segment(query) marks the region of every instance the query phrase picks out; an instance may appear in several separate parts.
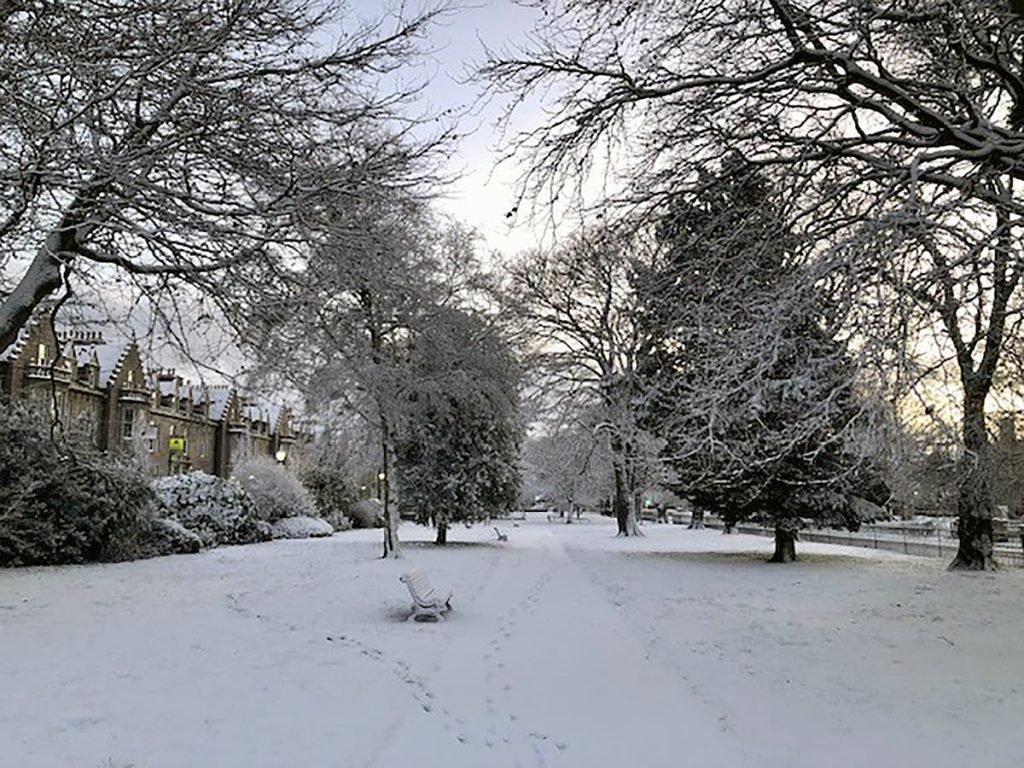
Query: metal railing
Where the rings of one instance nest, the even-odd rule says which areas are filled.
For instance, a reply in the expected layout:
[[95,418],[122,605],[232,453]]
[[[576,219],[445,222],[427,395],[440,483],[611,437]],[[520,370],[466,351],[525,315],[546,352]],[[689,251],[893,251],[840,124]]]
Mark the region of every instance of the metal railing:
[[[860,531],[854,532],[838,529],[804,529],[799,532],[799,539],[803,541],[884,550],[915,556],[951,558],[957,553],[958,541],[942,528],[921,528],[914,526],[899,526],[863,525]],[[1020,540],[1011,536],[1010,541],[997,543],[994,548],[994,555],[1000,565],[1012,567],[1024,567],[1024,549]],[[769,537],[774,537],[774,530],[760,525],[744,523],[733,527],[736,532]],[[722,520],[709,516],[705,516],[705,527],[721,529],[723,525]]]

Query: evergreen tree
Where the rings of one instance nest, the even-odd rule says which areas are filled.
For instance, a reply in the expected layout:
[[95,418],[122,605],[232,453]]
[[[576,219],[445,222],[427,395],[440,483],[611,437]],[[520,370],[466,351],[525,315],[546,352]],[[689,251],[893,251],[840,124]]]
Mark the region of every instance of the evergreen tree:
[[401,510],[437,527],[437,544],[446,544],[448,524],[506,514],[516,505],[520,482],[518,464],[521,431],[518,416],[519,371],[509,345],[487,320],[460,310],[439,308],[430,321],[410,339],[408,368],[410,379],[399,423],[395,450]]
[[643,340],[638,369],[646,393],[644,426],[666,441],[665,459],[679,475],[676,492],[724,516],[728,523],[757,514],[776,526],[776,561],[795,558],[794,539],[802,517],[859,526],[857,495],[882,503],[888,494],[871,469],[871,447],[863,439],[869,413],[857,389],[857,371],[844,344],[837,340],[837,320],[826,311],[822,293],[810,269],[796,259],[801,244],[786,226],[767,181],[734,155],[724,161],[719,176],[703,178],[694,193],[677,196],[656,230],[664,255],[657,267],[637,273],[637,291],[643,298],[639,319]]

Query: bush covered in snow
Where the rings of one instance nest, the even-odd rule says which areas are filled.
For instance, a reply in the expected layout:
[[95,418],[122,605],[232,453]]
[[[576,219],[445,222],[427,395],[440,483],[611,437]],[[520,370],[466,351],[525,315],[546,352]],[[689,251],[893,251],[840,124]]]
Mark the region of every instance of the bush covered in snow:
[[196,553],[202,548],[203,542],[198,534],[188,529],[176,520],[159,518],[151,521],[150,525],[143,538],[142,554],[149,557],[176,554]]
[[292,539],[299,538],[324,537],[333,535],[334,529],[330,524],[321,518],[301,516],[281,519],[272,524],[274,538]]
[[112,463],[87,446],[70,443],[60,438],[51,439],[48,420],[26,409],[16,409],[0,414],[0,566],[76,563],[99,560],[121,560],[139,556],[139,542],[144,536],[153,513],[154,499],[146,478],[137,467]]
[[285,467],[269,457],[253,456],[242,461],[235,465],[233,473],[253,501],[261,519],[270,523],[289,517],[301,516],[312,517],[319,516],[316,504],[311,494],[293,474]]
[[204,546],[215,546],[221,544],[242,544],[269,540],[272,536],[269,525],[260,519],[254,502],[240,485],[202,472],[160,478],[153,483],[163,516],[177,521],[200,537]]

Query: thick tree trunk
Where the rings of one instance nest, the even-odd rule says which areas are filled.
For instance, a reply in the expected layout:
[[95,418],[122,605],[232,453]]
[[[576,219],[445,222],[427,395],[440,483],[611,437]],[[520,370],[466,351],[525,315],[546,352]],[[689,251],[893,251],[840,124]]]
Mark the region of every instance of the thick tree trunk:
[[629,515],[629,497],[626,487],[625,470],[616,462],[613,468],[614,485],[613,512],[616,518],[618,529],[617,536],[630,536]]
[[447,534],[448,526],[446,522],[438,522],[436,528],[436,535],[435,544],[439,546],[447,545]]
[[[992,299],[988,314],[988,328],[984,332],[984,351],[980,361],[974,366],[974,343],[967,344],[958,332],[956,303],[950,300],[953,276],[946,272],[945,284],[948,309],[942,318],[956,351],[963,392],[963,438],[965,453],[958,485],[958,528],[959,550],[949,569],[986,570],[994,569],[992,516],[993,500],[990,471],[991,459],[985,416],[985,403],[995,375],[1004,342],[1009,302],[1020,281],[1020,275],[1013,250],[1015,239],[1009,209],[1000,206],[996,212],[998,238],[993,252]],[[979,332],[974,338],[975,343],[982,336]]]
[[797,560],[795,545],[798,534],[798,526],[796,522],[787,518],[777,521],[775,529],[775,550],[770,562],[779,563],[793,562]]
[[628,448],[619,437],[613,436],[609,443],[613,458],[613,470],[614,486],[613,509],[617,522],[617,536],[638,536],[642,535],[637,522],[636,510],[633,500],[633,479],[630,474],[627,458],[628,454]]
[[60,288],[63,282],[62,265],[71,265],[73,258],[81,253],[83,244],[100,223],[101,215],[97,210],[97,202],[109,188],[112,182],[106,179],[93,182],[80,191],[62,215],[59,225],[47,235],[44,243],[36,252],[24,275],[0,303],[0,350],[4,349],[16,340],[20,330],[28,322],[36,308],[47,296]]
[[642,531],[640,530],[638,522],[637,507],[635,504],[630,504],[627,515],[626,525],[627,535],[636,537],[644,535]]
[[695,507],[692,511],[691,516],[691,520],[688,526],[688,529],[702,529],[705,527],[704,516],[704,509]]
[[965,387],[964,406],[964,438],[965,454],[958,484],[958,520],[957,525],[959,548],[956,557],[949,566],[951,570],[993,570],[996,566],[993,554],[993,528],[992,521],[993,501],[989,471],[989,453],[988,438],[985,424],[984,403],[988,388],[977,388]]
[[[643,532],[640,528],[640,517],[639,513],[640,507],[640,494],[630,494],[630,507],[629,512],[626,517],[626,528],[629,532],[629,536],[643,536]],[[633,482],[628,483],[632,486]]]
[[949,566],[950,570],[994,570],[997,566],[993,554],[993,530],[992,519],[974,516],[961,516],[958,520],[959,549],[956,558]]
[[44,246],[38,250],[28,268],[13,290],[0,303],[0,350],[4,349],[17,340],[19,331],[30,319],[34,310],[46,296],[60,288],[62,282],[60,266],[61,262],[55,254],[69,254],[74,248],[74,230],[54,231],[47,238]]

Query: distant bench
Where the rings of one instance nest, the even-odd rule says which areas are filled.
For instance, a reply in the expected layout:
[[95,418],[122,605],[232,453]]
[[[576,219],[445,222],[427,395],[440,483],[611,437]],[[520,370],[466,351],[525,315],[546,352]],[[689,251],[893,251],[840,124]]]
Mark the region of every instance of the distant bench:
[[451,608],[450,603],[453,596],[452,592],[443,595],[437,591],[425,573],[417,568],[407,573],[402,575],[399,580],[406,585],[413,601],[413,611],[408,620],[426,620],[439,621],[443,619],[443,614]]

